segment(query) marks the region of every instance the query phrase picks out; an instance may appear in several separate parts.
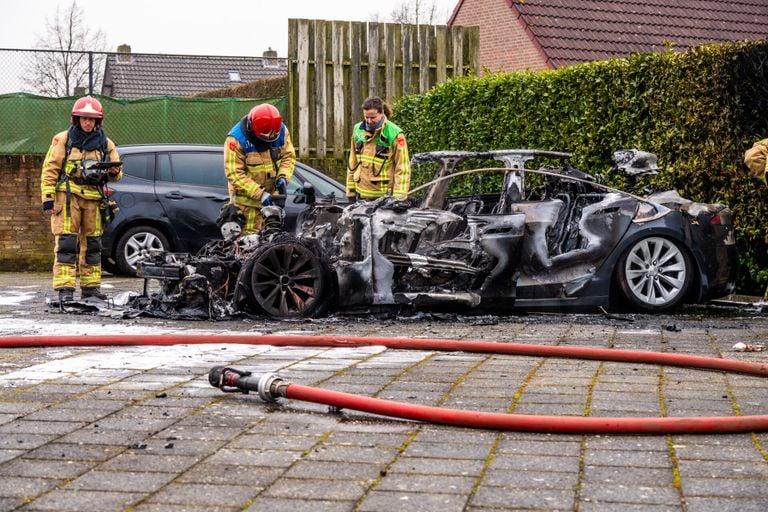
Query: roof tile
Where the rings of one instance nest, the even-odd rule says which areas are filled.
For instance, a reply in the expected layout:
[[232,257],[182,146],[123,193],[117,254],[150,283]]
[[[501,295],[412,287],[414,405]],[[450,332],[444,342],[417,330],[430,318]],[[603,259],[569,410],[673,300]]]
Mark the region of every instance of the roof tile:
[[548,58],[556,67],[594,60],[627,56],[633,53],[645,53],[663,50],[669,45],[678,50],[685,50],[705,43],[718,43],[765,38],[768,33],[768,0],[738,0],[725,2],[717,0],[512,0],[509,5],[520,13],[521,18]]
[[[184,96],[275,76],[287,75],[287,58],[255,57],[231,57],[140,54],[130,54],[108,54],[105,72],[104,93],[114,97],[129,99],[161,95]],[[240,78],[239,82],[230,81],[230,71],[236,71]]]

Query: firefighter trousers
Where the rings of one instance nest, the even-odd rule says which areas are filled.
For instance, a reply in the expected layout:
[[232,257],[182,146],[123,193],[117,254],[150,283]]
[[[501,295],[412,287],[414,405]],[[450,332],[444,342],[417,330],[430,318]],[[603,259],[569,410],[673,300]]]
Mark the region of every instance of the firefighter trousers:
[[73,194],[69,194],[59,190],[56,195],[53,214],[51,218],[51,229],[55,239],[53,274],[53,289],[75,288],[79,274],[81,288],[99,287],[101,283],[101,236],[103,231],[101,214],[99,210],[100,200],[87,199]]

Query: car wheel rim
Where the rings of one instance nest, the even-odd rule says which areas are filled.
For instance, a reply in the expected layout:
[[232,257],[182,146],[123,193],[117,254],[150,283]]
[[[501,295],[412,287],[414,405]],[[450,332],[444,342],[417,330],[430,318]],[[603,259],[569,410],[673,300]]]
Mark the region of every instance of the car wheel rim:
[[164,247],[160,239],[151,233],[138,233],[130,238],[126,244],[125,249],[125,258],[130,267],[134,269],[139,261],[149,257],[154,251],[163,251]]
[[292,317],[299,316],[310,309],[321,293],[321,276],[315,255],[304,246],[290,243],[278,245],[268,249],[255,261],[252,272],[252,289],[255,300],[267,314],[277,317]]
[[650,306],[662,306],[670,303],[676,299],[683,290],[686,279],[687,267],[685,257],[677,245],[666,239],[658,237],[651,237],[641,241],[631,248],[624,267],[627,283],[632,294],[640,301]]

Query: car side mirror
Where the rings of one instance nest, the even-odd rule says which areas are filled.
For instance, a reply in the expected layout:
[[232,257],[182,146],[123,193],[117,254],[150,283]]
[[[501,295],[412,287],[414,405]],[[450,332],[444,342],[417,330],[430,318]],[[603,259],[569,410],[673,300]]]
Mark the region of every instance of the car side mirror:
[[305,202],[310,205],[314,204],[316,201],[316,192],[313,185],[309,182],[305,182],[302,188],[302,191],[304,195]]

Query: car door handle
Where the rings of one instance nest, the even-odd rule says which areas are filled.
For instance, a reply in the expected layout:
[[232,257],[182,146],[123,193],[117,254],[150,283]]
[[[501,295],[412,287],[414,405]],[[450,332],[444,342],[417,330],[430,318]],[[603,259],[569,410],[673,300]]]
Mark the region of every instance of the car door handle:
[[214,200],[212,201],[221,202],[228,201],[229,199],[229,197],[211,196],[205,196],[205,199]]
[[181,192],[176,191],[172,191],[165,194],[165,197],[169,199],[184,199],[185,196],[180,193]]

